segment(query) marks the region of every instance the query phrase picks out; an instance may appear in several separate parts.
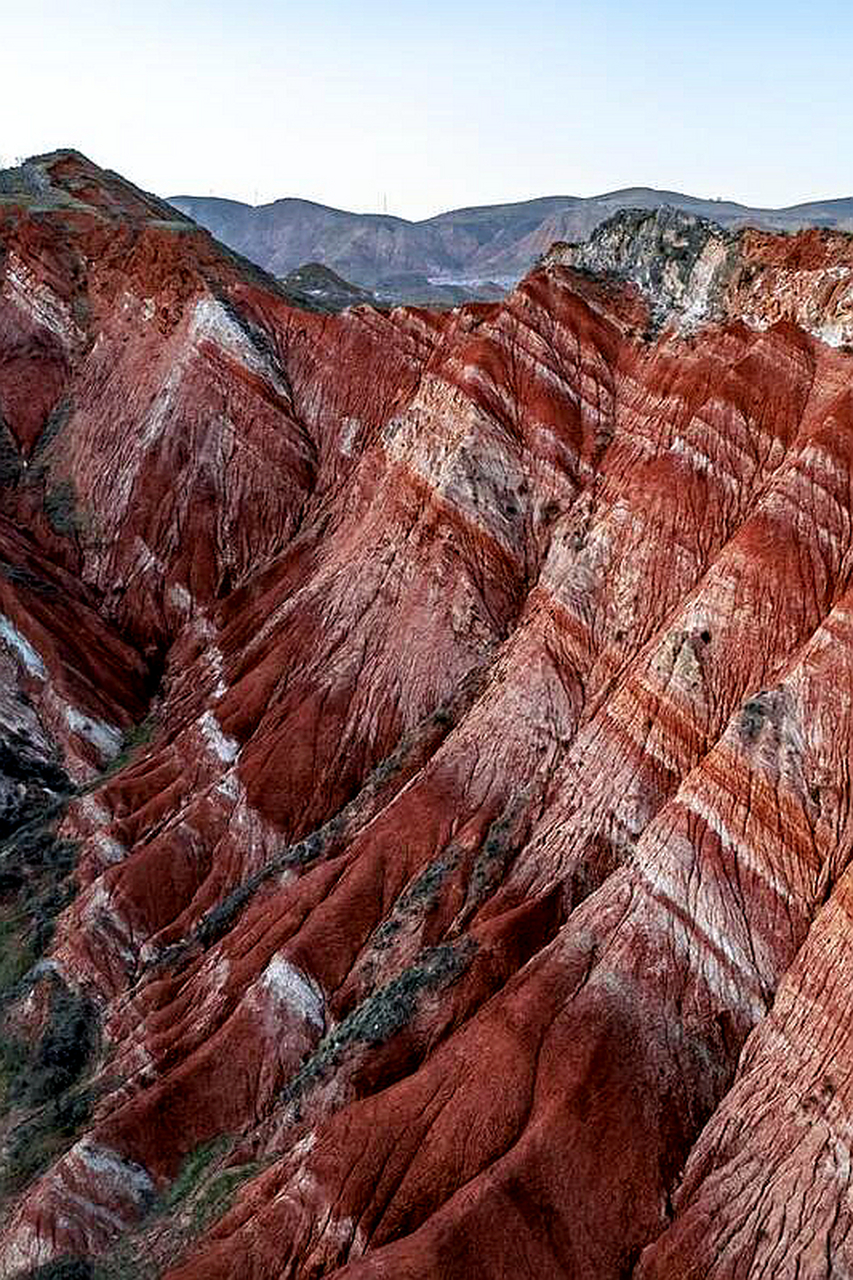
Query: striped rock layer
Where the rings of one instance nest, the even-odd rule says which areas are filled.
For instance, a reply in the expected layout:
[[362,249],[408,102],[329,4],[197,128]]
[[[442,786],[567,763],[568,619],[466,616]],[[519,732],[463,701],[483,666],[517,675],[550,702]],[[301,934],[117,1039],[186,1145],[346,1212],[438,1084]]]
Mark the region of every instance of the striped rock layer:
[[[451,1280],[556,1277],[746,1280],[853,1276],[853,867],[853,358],[821,337],[828,270],[849,266],[850,240],[760,239],[768,271],[797,265],[797,314],[753,293],[744,314],[657,333],[641,290],[548,260],[502,302],[439,313],[359,307],[330,318],[296,310],[280,287],[166,206],[70,152],[32,161],[26,188],[0,197],[0,872],[2,1068],[0,1275],[164,1276],[172,1280]],[[63,855],[62,893],[32,906]]]

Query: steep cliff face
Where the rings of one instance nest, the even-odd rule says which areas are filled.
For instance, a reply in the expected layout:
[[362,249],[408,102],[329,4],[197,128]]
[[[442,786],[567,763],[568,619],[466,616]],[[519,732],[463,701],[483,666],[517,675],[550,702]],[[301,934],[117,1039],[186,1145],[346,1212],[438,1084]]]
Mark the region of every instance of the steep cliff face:
[[[68,152],[35,162],[28,185],[0,199],[0,400],[3,476],[0,498],[0,873],[3,1193],[0,1275],[170,1276],[172,1280],[508,1276],[840,1276],[853,1267],[848,1205],[850,893],[853,359],[817,336],[837,321],[839,297],[815,281],[848,270],[850,241],[807,234],[789,240],[660,229],[670,265],[642,257],[655,294],[548,259],[504,301],[445,313],[357,308],[334,317],[298,312],[272,282],[134,189]],[[736,243],[739,259],[687,336],[652,310],[690,312],[699,266]],[[795,280],[798,312],[773,290]]]

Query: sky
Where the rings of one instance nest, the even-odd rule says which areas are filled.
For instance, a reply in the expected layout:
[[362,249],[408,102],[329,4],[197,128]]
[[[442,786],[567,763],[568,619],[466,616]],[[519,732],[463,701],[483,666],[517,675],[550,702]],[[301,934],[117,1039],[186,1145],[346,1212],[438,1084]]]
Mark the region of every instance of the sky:
[[420,218],[451,208],[553,195],[591,195],[627,186],[651,186],[768,207],[853,194],[853,3],[828,0],[813,6],[797,0],[642,0],[513,0],[396,0],[278,0],[73,0],[0,0],[4,71],[0,79],[0,161],[70,146],[160,195],[215,194],[255,204],[293,195],[348,209]]

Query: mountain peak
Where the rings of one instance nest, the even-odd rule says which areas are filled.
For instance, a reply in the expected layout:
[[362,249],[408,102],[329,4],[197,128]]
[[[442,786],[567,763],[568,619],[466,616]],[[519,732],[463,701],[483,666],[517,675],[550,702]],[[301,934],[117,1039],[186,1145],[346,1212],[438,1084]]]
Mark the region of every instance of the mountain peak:
[[544,266],[561,265],[611,276],[638,284],[648,299],[657,328],[673,324],[682,332],[689,332],[710,321],[721,322],[749,317],[752,324],[766,327],[785,317],[834,346],[849,346],[853,341],[853,270],[853,233],[817,227],[788,235],[772,235],[755,228],[725,228],[708,218],[667,204],[655,209],[623,209],[598,226],[586,242],[554,245],[542,259]]

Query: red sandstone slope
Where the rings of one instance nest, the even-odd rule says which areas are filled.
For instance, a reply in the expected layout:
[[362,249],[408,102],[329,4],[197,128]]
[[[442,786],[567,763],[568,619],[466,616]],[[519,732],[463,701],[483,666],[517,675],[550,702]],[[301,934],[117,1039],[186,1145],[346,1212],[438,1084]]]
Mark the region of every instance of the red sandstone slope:
[[[0,201],[0,639],[3,1180],[0,1275],[162,1276],[185,1280],[245,1277],[840,1276],[853,1267],[846,1188],[851,1107],[845,1006],[849,884],[853,362],[783,317],[750,318],[648,341],[648,308],[637,290],[548,265],[502,303],[443,315],[361,308],[330,319],[296,311],[273,284],[142,193],[69,152],[39,160],[34,189]],[[816,264],[784,244],[796,309],[821,329],[829,245]]]

